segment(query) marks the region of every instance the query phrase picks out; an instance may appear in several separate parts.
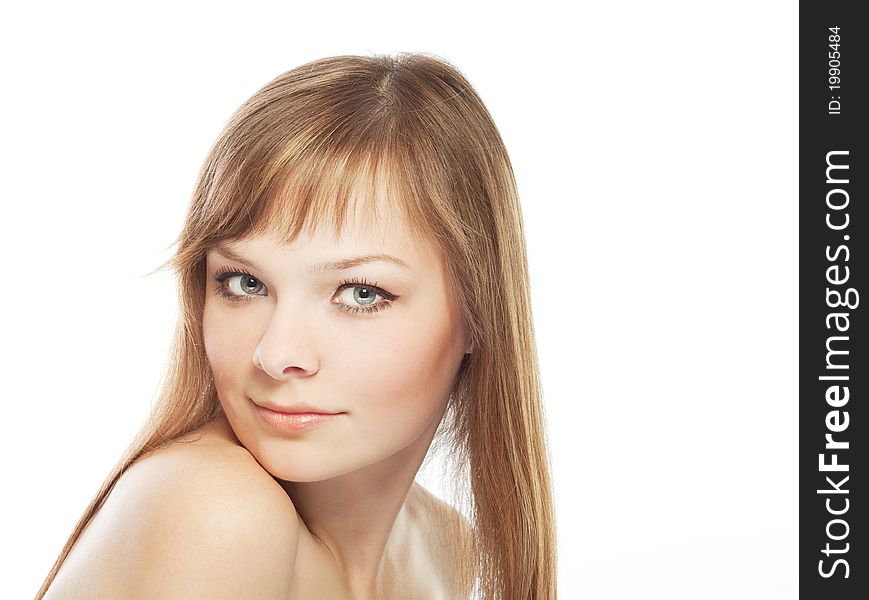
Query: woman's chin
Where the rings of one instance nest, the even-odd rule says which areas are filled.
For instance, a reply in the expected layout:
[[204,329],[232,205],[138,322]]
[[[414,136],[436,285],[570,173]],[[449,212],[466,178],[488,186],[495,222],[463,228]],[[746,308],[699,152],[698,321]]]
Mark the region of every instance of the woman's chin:
[[252,452],[255,458],[266,471],[276,479],[287,482],[304,483],[322,481],[343,475],[355,470],[355,466],[343,465],[325,464],[326,461],[321,461],[310,458],[306,459],[289,461],[286,456],[276,457],[265,454],[258,456],[257,453]]

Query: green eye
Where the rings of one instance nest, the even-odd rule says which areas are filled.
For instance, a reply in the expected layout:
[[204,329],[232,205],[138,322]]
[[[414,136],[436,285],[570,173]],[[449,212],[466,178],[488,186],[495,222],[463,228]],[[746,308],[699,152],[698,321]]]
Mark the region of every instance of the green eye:
[[[353,313],[372,313],[391,306],[399,296],[369,283],[364,280],[348,280],[342,281],[333,302],[343,310]],[[347,298],[346,289],[353,289],[352,298]],[[381,302],[376,301],[378,296],[382,298]]]
[[365,287],[354,287],[354,300],[364,305],[373,303],[375,299],[377,294],[371,288]]
[[215,275],[215,279],[219,284],[216,292],[223,297],[232,301],[251,300],[258,296],[264,296],[268,294],[263,293],[266,289],[263,283],[249,273],[241,272],[229,270],[219,272]]
[[262,283],[252,276],[243,275],[238,277],[240,277],[239,288],[246,294],[257,294],[264,287]]

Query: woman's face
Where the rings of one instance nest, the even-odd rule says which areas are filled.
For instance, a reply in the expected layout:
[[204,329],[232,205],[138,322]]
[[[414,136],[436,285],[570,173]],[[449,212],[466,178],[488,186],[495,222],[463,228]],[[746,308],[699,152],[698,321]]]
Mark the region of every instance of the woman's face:
[[[466,333],[449,291],[443,259],[430,248],[413,238],[403,222],[396,220],[376,226],[365,219],[349,219],[339,240],[332,235],[331,225],[286,247],[272,234],[214,247],[207,255],[207,287],[203,323],[206,352],[222,407],[239,440],[273,476],[289,481],[317,481],[345,474],[398,455],[422,457],[442,416],[464,353],[469,351]],[[382,259],[348,265],[317,266],[375,254],[392,256],[403,264]],[[296,413],[285,417],[262,409],[264,405]]]

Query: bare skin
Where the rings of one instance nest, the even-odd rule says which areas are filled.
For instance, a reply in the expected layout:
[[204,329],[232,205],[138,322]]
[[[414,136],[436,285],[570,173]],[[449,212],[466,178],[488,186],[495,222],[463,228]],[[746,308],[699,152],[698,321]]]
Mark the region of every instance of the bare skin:
[[239,442],[224,416],[140,458],[127,469],[79,538],[44,598],[48,600],[138,600],[148,598],[194,598],[266,600],[455,600],[469,597],[469,585],[461,583],[458,573],[458,536],[467,534],[466,524],[456,511],[415,483],[409,486],[393,522],[373,580],[362,587],[345,562],[304,523],[283,487],[285,483],[271,476]]
[[[298,547],[293,572],[290,599],[305,599],[360,600],[364,598],[393,599],[453,599],[467,597],[468,591],[458,583],[454,538],[445,523],[462,528],[466,525],[456,511],[416,483],[412,482],[397,514],[380,562],[378,577],[368,589],[353,588],[354,583],[347,574],[347,565],[328,548],[307,526],[291,508],[283,517],[300,520]],[[207,426],[180,439],[188,447],[218,445],[241,446],[228,422],[222,417]],[[257,469],[259,465],[251,461],[248,468]],[[288,483],[276,480],[283,488]]]

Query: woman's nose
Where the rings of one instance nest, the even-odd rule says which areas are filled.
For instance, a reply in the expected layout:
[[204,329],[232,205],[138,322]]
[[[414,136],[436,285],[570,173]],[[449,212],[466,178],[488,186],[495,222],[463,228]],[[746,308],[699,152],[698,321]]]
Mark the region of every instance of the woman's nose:
[[285,317],[278,314],[277,309],[253,354],[253,364],[274,379],[283,380],[292,377],[299,377],[312,375],[317,372],[319,366],[306,323],[296,315]]

